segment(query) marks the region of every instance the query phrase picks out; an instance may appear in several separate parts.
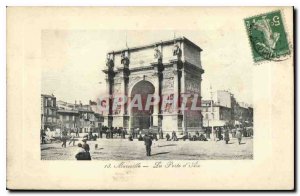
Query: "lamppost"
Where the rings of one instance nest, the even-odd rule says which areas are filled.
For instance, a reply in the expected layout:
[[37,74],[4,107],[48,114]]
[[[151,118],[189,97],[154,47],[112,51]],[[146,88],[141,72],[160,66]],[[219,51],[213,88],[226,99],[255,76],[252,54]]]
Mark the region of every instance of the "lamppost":
[[211,101],[211,108],[212,122],[211,120],[212,134],[213,140],[216,141],[214,128],[213,123],[214,119],[213,106],[213,101],[212,90],[212,86],[210,86]]

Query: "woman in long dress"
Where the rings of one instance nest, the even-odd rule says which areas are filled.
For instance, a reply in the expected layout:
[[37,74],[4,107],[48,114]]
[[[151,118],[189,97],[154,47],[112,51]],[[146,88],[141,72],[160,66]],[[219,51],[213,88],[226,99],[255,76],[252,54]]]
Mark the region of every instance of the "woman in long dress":
[[238,140],[240,146],[241,142],[242,136],[241,130],[239,127],[236,132],[236,136]]

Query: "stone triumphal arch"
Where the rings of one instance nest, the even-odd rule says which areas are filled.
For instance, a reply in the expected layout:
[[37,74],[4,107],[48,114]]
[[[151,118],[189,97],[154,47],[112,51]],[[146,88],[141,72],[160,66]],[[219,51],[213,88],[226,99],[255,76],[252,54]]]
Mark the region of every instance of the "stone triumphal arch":
[[[202,130],[202,118],[201,111],[181,110],[163,105],[163,100],[145,110],[145,107],[141,110],[130,107],[129,101],[134,98],[138,93],[141,97],[143,107],[148,95],[154,95],[161,98],[166,97],[166,100],[176,100],[176,105],[179,109],[182,103],[181,97],[185,94],[191,94],[196,97],[199,104],[201,100],[201,75],[205,72],[203,71],[200,58],[202,49],[198,46],[186,38],[182,37],[171,40],[163,41],[149,45],[130,48],[109,52],[107,55],[106,68],[102,71],[106,74],[107,94],[110,98],[108,102],[109,109],[104,116],[104,125],[111,127],[123,127],[128,129],[135,128],[145,129],[149,128],[156,129],[160,126],[164,132],[168,132],[175,131],[177,132]],[[113,103],[113,97],[122,95],[128,98],[127,102],[115,108],[112,107]]]

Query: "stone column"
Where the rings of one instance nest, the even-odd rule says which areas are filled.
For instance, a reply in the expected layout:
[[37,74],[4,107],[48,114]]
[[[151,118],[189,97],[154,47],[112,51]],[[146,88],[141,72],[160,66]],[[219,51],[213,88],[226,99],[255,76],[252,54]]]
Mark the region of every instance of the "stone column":
[[[181,72],[181,95],[185,94],[185,72],[184,67]],[[186,113],[183,109],[183,111],[181,111],[182,116],[183,114],[182,121],[182,126],[183,132],[186,132]],[[181,105],[180,106],[181,108]]]
[[[155,83],[154,84],[155,90],[154,94],[156,99],[159,98],[160,98],[160,74],[157,70],[156,73],[154,75],[155,79]],[[158,117],[160,112],[159,109],[159,103],[158,103],[153,106],[153,115],[152,113],[153,118],[152,125],[154,126],[158,126]]]
[[[128,78],[130,72],[129,71],[130,57],[129,50],[125,51],[124,50],[121,54],[121,64],[123,65],[121,69],[120,68],[121,74],[121,94],[123,101],[123,103],[121,107],[121,114],[123,118],[123,127],[126,127],[127,129],[126,123],[129,127],[130,126],[130,122],[127,115],[128,113],[127,109],[128,105],[127,106],[128,100]],[[124,102],[125,100],[125,104]]]
[[128,98],[129,100],[128,93],[128,89],[127,91],[128,85],[128,74],[126,69],[122,70],[121,82],[120,86],[121,84],[120,96],[122,96],[122,99],[126,99],[122,101],[124,102],[124,101],[126,102],[121,105],[121,114],[123,117],[123,125],[126,129],[127,128],[129,127],[125,126],[126,123],[129,124],[128,115]]
[[111,127],[112,125],[112,100],[113,102],[112,98],[113,84],[113,80],[112,76],[108,76],[108,93],[109,97],[108,102],[109,109],[108,110],[108,127]]
[[178,114],[178,110],[179,104],[178,106],[179,100],[179,81],[178,74],[179,74],[178,70],[174,70],[173,72],[174,76],[174,103],[175,105],[173,113],[176,114]]
[[[128,133],[130,133],[131,129],[131,122],[132,124],[131,120],[132,122],[131,111],[131,107],[130,109],[128,104],[127,106],[127,110],[128,120]],[[132,102],[131,101],[131,97],[130,96],[132,95],[128,95],[128,103]]]
[[[122,103],[123,102],[125,101],[123,100],[125,97],[126,99],[125,89],[126,91],[125,87],[126,89],[125,82],[125,78],[124,73],[121,73],[122,75],[120,77],[120,91],[118,95],[115,96],[120,96],[122,99]],[[122,104],[121,107],[120,115],[123,115],[121,116],[125,115],[125,108],[124,104]],[[121,71],[123,72],[123,70]]]
[[[161,98],[160,95],[160,91],[161,73],[162,75],[160,68],[163,65],[160,65],[160,61],[156,62],[150,64],[154,67],[153,82],[154,80],[155,93],[154,91],[155,98]],[[153,106],[153,111],[152,118],[153,116],[152,125],[157,127],[159,125],[159,121],[160,109],[159,103],[158,103]]]

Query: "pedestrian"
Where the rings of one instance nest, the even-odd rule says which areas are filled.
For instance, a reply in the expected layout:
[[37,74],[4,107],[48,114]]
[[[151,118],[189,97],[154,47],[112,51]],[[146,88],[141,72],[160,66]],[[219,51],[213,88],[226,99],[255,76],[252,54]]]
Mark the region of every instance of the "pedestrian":
[[88,140],[92,141],[93,139],[93,133],[91,129],[88,134]]
[[224,135],[224,139],[226,143],[227,145],[230,139],[229,136],[229,131],[230,130],[226,129]]
[[196,136],[196,141],[200,141],[200,135],[199,131],[197,131],[195,132]]
[[184,132],[184,135],[182,139],[183,139],[183,141],[187,140],[188,138],[188,133],[186,132]]
[[136,132],[136,139],[138,136],[138,134],[141,134],[141,131],[139,127]]
[[122,129],[122,138],[125,139],[126,131],[125,129]]
[[65,148],[66,148],[67,137],[66,136],[62,136],[62,140],[61,138],[62,142],[62,145],[61,146]]
[[106,129],[105,135],[106,133],[106,139],[109,139],[110,131],[109,129]]
[[218,140],[217,141],[221,140],[220,139],[220,135],[219,134],[220,132],[218,128],[216,128],[216,137]]
[[79,137],[79,128],[76,128],[76,137]]
[[157,133],[153,133],[153,140],[154,138],[157,142],[158,140]]
[[201,133],[199,137],[199,140],[202,141],[207,141],[207,139],[204,135],[204,134]]
[[172,136],[171,141],[173,138],[173,141],[178,141],[178,139],[176,135],[176,132],[174,131],[172,132]]
[[101,130],[100,128],[99,137],[102,138],[103,132],[102,128]]
[[144,143],[146,147],[146,154],[147,156],[151,156],[151,148],[152,142],[151,138],[148,134],[147,132],[144,137]]
[[141,134],[139,134],[138,139],[138,141],[143,141],[143,138]]
[[159,134],[159,139],[165,139],[163,137],[163,133],[162,129],[160,129]]
[[212,140],[215,141],[216,141],[217,133],[215,128],[212,128]]
[[83,144],[82,147],[84,147],[82,148],[86,150],[85,151],[89,152],[90,150],[90,148],[88,144],[87,145],[87,140],[85,139],[82,140]]
[[41,130],[41,134],[42,144],[43,144],[47,143],[45,141],[46,134],[44,130],[42,128]]
[[113,130],[114,132],[114,127],[111,127],[110,133],[110,137],[108,138],[113,139],[114,134]]
[[78,148],[79,148],[75,156],[76,159],[79,160],[91,160],[91,157],[89,152],[84,149],[82,144],[80,143],[78,143]]
[[166,135],[167,142],[168,141],[170,141],[170,136],[168,132]]
[[64,129],[62,133],[62,138],[61,136],[62,143],[62,147],[66,148],[67,136],[68,133],[66,129]]
[[71,135],[70,141],[69,142],[69,146],[73,141],[73,147],[75,144],[75,135]]
[[192,137],[192,141],[196,141],[197,139],[196,135],[193,135]]
[[133,137],[131,133],[128,138],[129,141],[133,141]]
[[113,131],[114,135],[115,133],[117,137],[118,129],[116,126]]
[[236,136],[238,140],[240,146],[242,138],[242,134],[240,128],[238,128],[236,132]]
[[193,139],[190,132],[189,134],[188,132],[188,137],[189,141],[192,141]]
[[209,134],[210,131],[206,128],[205,127],[205,132],[207,140],[208,139],[210,139],[210,132]]
[[236,138],[236,128],[233,128],[232,131],[232,137],[235,138]]

